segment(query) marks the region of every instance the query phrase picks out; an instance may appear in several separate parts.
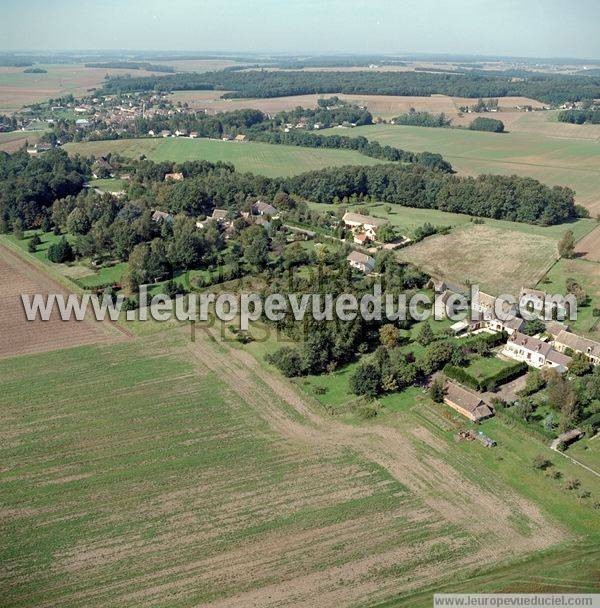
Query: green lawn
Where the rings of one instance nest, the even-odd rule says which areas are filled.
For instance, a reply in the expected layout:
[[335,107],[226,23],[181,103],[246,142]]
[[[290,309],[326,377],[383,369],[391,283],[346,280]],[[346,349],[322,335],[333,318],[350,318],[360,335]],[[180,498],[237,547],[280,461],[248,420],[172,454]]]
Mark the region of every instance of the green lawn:
[[103,179],[95,179],[90,182],[90,186],[97,188],[106,192],[117,192],[122,191],[125,189],[127,182],[124,180],[116,178],[107,178]]
[[[471,175],[486,173],[529,176],[551,185],[562,185],[572,187],[577,192],[577,201],[587,207],[595,214],[600,211],[600,197],[598,187],[600,180],[600,161],[596,140],[566,139],[539,134],[518,132],[502,134],[485,133],[466,130],[387,125],[361,126],[344,132],[350,136],[363,136],[381,143],[417,152],[426,151],[442,154],[458,171]],[[337,129],[323,130],[324,135],[338,133]]]
[[596,340],[600,340],[600,317],[593,317],[593,308],[600,308],[600,263],[590,261],[583,259],[561,259],[551,268],[544,279],[538,284],[538,288],[553,294],[558,293],[562,294],[566,293],[566,280],[570,278],[576,280],[583,288],[590,298],[590,304],[586,306],[579,306],[577,312],[577,319],[573,321],[566,321],[571,327],[574,332],[584,335]]
[[182,162],[192,160],[220,161],[233,163],[238,171],[258,173],[270,177],[289,176],[312,170],[333,166],[350,165],[372,165],[381,162],[353,151],[308,148],[252,142],[241,143],[230,141],[226,142],[218,140],[179,138],[147,138],[136,139],[73,143],[64,146],[70,152],[85,155],[102,155],[110,152],[136,158],[143,154],[150,160]]
[[504,369],[513,366],[515,362],[503,360],[494,356],[480,357],[473,358],[469,364],[464,370],[479,380],[484,380],[490,377]]

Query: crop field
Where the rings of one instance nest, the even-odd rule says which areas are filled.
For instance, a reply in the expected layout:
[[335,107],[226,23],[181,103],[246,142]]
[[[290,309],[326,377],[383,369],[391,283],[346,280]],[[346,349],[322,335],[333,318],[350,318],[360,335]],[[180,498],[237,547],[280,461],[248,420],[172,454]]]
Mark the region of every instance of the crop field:
[[[556,482],[533,470],[528,463],[541,446],[498,424],[485,429],[501,442],[496,451],[452,440],[458,423],[443,408],[421,400],[407,412],[390,413],[384,421],[351,426],[327,415],[283,379],[254,360],[251,351],[219,341],[199,330],[194,343],[179,329],[150,332],[130,342],[107,346],[90,346],[0,361],[0,482],[3,490],[0,583],[3,606],[24,607],[50,603],[54,606],[195,606],[209,602],[215,606],[321,606],[397,604],[400,599],[421,606],[431,604],[431,591],[464,580],[463,589],[478,585],[474,575],[485,576],[485,589],[498,590],[515,584],[499,566],[574,539],[583,532],[594,540],[599,528],[591,505],[552,487]],[[523,589],[583,590],[564,573],[531,566],[516,578]],[[582,574],[582,565],[593,571],[597,551],[581,544],[570,550],[589,591],[595,589],[594,574]],[[565,460],[556,465],[595,492],[593,477]]]
[[555,239],[548,237],[513,231],[504,231],[483,224],[457,228],[447,235],[435,235],[413,245],[398,251],[397,255],[400,260],[412,263],[434,276],[461,284],[469,282],[478,284],[482,290],[495,295],[506,293],[518,293],[521,287],[535,285],[558,257]]
[[76,96],[84,96],[89,89],[100,87],[106,75],[125,75],[150,76],[152,72],[141,70],[133,70],[98,68],[88,68],[81,64],[46,64],[34,66],[46,69],[46,73],[37,74],[33,73],[24,73],[25,68],[7,67],[0,67],[0,113],[12,112],[26,105],[41,102],[70,93]]
[[144,139],[115,140],[66,144],[65,149],[72,153],[97,156],[110,152],[132,157],[138,157],[144,153],[150,160],[182,162],[190,160],[207,160],[213,162],[223,161],[233,163],[239,172],[251,172],[271,177],[295,175],[303,172],[332,166],[353,165],[371,165],[380,162],[350,150],[317,149],[252,142],[239,142],[202,139],[176,138],[148,138]]
[[76,345],[103,342],[119,339],[123,337],[119,332],[107,323],[99,323],[91,321],[62,321],[55,310],[49,321],[38,320],[30,322],[26,320],[21,300],[21,294],[33,295],[39,293],[43,295],[65,293],[65,289],[51,280],[35,266],[27,262],[0,243],[0,282],[4,286],[0,298],[0,358],[24,354],[71,347]]
[[492,173],[509,175],[514,174],[533,177],[546,184],[568,186],[575,190],[577,202],[585,206],[594,215],[600,212],[600,158],[597,141],[582,139],[578,140],[515,132],[503,134],[476,132],[466,130],[386,125],[375,125],[350,129],[329,129],[322,133],[342,133],[352,136],[364,136],[382,143],[417,152],[425,150],[442,154],[461,173],[469,175]]

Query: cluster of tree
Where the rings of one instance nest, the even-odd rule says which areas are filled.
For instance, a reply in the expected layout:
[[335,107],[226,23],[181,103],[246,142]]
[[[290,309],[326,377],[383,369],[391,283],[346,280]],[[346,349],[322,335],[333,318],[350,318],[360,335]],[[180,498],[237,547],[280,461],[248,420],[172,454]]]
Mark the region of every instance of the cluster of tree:
[[154,64],[147,62],[123,61],[106,61],[104,62],[86,63],[84,67],[92,68],[115,69],[142,70],[156,72],[175,73],[175,68],[171,66],[160,64]]
[[310,126],[320,124],[322,128],[330,127],[347,123],[359,126],[372,124],[372,115],[366,108],[344,102],[337,97],[318,99],[318,107],[314,109],[298,107],[293,110],[289,111],[280,112],[274,117],[273,122],[276,126],[280,126],[290,124],[306,123]]
[[504,132],[504,123],[500,120],[490,118],[482,117],[478,117],[472,121],[469,126],[469,130],[486,131],[491,132],[500,133]]
[[124,77],[108,78],[103,89],[105,94],[150,90],[164,91],[175,90],[227,90],[225,98],[261,98],[308,94],[371,94],[417,96],[428,96],[434,94],[445,94],[450,96],[492,98],[511,96],[523,96],[558,105],[566,101],[600,97],[600,77],[530,74],[524,79],[514,79],[511,75],[471,74],[447,74],[416,72],[375,72],[371,71],[337,72],[246,70],[227,69],[221,71],[199,74],[185,73],[143,78]]
[[324,203],[353,196],[370,196],[385,202],[420,208],[431,208],[477,216],[544,225],[561,223],[586,212],[574,205],[574,194],[572,190],[558,186],[550,188],[533,179],[514,176],[481,175],[476,178],[459,176],[427,170],[420,166],[384,164],[370,167],[339,167],[310,172],[285,180],[286,190],[306,199]]
[[420,126],[429,127],[449,127],[453,121],[443,113],[438,114],[434,114],[424,111],[417,111],[412,107],[409,112],[400,115],[394,118],[393,122],[398,125]]
[[24,73],[38,74],[47,73],[47,70],[43,68],[37,67],[31,67],[23,70],[23,74]]
[[327,136],[299,130],[291,131],[287,133],[279,130],[268,131],[260,130],[252,130],[247,133],[252,140],[275,144],[280,144],[320,148],[351,149],[370,157],[395,162],[414,163],[432,169],[437,169],[443,172],[452,173],[452,166],[441,155],[428,152],[415,153],[389,146],[382,146],[378,141],[371,141],[364,137],[352,137],[337,135]]
[[571,123],[580,125],[585,123],[596,124],[600,124],[600,109],[575,109],[562,111],[558,115],[558,120],[561,122]]
[[71,158],[62,150],[49,151],[40,156],[32,156],[23,150],[12,154],[0,152],[0,222],[4,231],[8,231],[17,220],[26,228],[40,226],[47,215],[50,207],[56,199],[79,193],[89,173],[90,162],[81,158]]

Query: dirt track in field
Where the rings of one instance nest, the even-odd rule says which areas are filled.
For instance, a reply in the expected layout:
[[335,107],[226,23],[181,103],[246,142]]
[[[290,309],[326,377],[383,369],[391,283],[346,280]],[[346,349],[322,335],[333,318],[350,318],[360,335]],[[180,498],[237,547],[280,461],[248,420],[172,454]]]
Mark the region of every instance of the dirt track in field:
[[593,230],[576,244],[575,251],[581,258],[596,262],[600,262],[600,226]]
[[126,334],[107,322],[103,323],[92,321],[61,321],[57,311],[53,311],[49,321],[27,321],[21,299],[21,294],[67,294],[65,289],[52,280],[32,264],[25,261],[5,246],[0,245],[0,284],[2,288],[0,295],[0,358],[8,357],[115,340],[123,339]]
[[[217,341],[210,330],[197,333],[197,341],[189,347],[201,370],[207,368],[225,381],[232,393],[248,405],[291,445],[315,448],[327,454],[349,449],[382,466],[422,502],[429,524],[437,520],[442,528],[450,524],[466,532],[467,541],[445,536],[444,543],[455,545],[453,555],[438,568],[435,564],[415,562],[410,568],[411,576],[378,580],[370,578],[374,569],[410,564],[415,560],[414,549],[399,538],[396,545],[387,552],[344,563],[317,573],[290,572],[277,582],[224,598],[211,605],[222,607],[328,606],[353,605],[359,601],[380,599],[435,583],[450,570],[457,572],[510,558],[550,546],[566,536],[565,532],[550,524],[536,506],[507,488],[500,493],[490,491],[466,478],[443,457],[443,446],[435,450],[436,440],[426,428],[416,428],[409,438],[393,428],[374,425],[355,427],[322,416],[284,379],[263,369],[250,354]],[[218,557],[220,564],[204,564],[212,580],[220,572],[241,587],[249,586],[251,578],[263,573],[265,551],[273,557],[299,549],[299,538],[272,538],[262,539],[260,552],[253,543]],[[349,530],[342,525],[335,533],[342,537],[354,535],[355,546],[361,545],[359,529]],[[528,520],[531,533],[523,533],[512,521],[517,512]],[[323,543],[333,531],[325,529],[320,537],[305,539],[326,551]],[[376,531],[365,520],[366,531],[371,535]],[[174,584],[170,591],[178,596],[178,585]],[[429,452],[425,458],[420,450],[424,445]]]

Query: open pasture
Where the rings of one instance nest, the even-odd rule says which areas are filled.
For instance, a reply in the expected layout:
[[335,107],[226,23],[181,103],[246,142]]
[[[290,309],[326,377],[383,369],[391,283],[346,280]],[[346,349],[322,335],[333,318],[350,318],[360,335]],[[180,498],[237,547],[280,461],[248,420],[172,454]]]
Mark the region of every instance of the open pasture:
[[65,149],[72,153],[78,153],[86,156],[93,155],[102,155],[110,152],[136,158],[143,154],[150,160],[182,162],[190,160],[205,160],[213,162],[219,161],[233,163],[239,172],[251,172],[271,177],[295,175],[303,172],[332,166],[353,165],[373,165],[379,161],[349,150],[318,149],[253,142],[240,142],[203,139],[175,138],[148,138],[139,139],[100,141],[66,144]]
[[399,250],[397,255],[400,260],[412,263],[434,276],[460,284],[473,283],[479,285],[481,290],[496,295],[507,293],[517,294],[522,286],[534,286],[559,256],[555,240],[549,237],[513,231],[504,231],[484,224],[467,226],[455,229],[449,235],[434,235],[414,245]]

